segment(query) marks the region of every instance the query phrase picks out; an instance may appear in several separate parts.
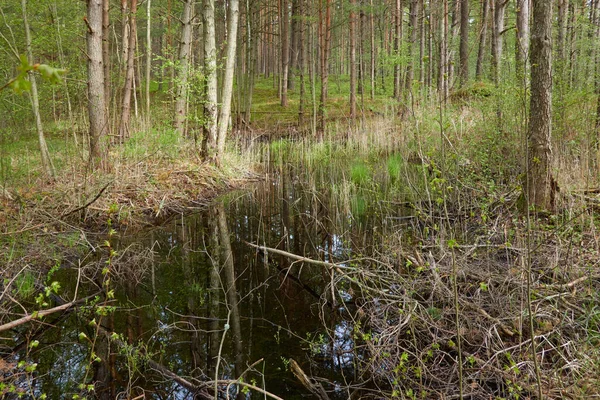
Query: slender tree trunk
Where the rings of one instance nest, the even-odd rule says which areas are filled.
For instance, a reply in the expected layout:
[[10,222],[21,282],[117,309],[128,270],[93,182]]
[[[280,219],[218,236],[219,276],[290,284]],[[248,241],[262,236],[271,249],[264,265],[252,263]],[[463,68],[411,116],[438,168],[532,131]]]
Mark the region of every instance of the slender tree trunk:
[[217,120],[218,116],[217,95],[217,77],[216,54],[215,23],[214,17],[215,7],[215,0],[204,0],[203,18],[204,36],[204,46],[205,52],[204,59],[205,63],[206,97],[204,108],[205,125],[204,129],[203,148],[203,154],[205,158],[215,161],[217,154]]
[[186,136],[186,127],[188,88],[189,69],[191,48],[192,44],[192,24],[194,0],[187,0],[184,2],[183,15],[181,20],[182,24],[182,29],[178,60],[176,84],[176,99],[175,104],[174,127],[177,132],[182,136]]
[[281,66],[282,72],[281,95],[281,107],[287,107],[288,103],[288,98],[287,94],[288,84],[289,60],[289,16],[287,0],[281,0],[281,6],[282,24],[281,33]]
[[[466,85],[469,79],[469,53],[468,49],[469,35],[469,0],[461,0],[460,7],[460,78],[460,85],[462,86]],[[521,0],[527,2],[528,0]]]
[[125,84],[123,92],[122,109],[121,118],[119,126],[119,137],[121,141],[125,140],[130,134],[131,104],[131,100],[134,83],[134,69],[136,41],[136,22],[137,0],[131,0],[130,6],[129,25],[129,37],[127,61],[127,66]]
[[110,27],[109,12],[110,0],[103,0],[102,29],[102,44],[103,56],[104,78],[104,89],[105,103],[108,109],[110,103],[111,93],[110,89],[111,87],[111,81],[110,68],[111,64],[110,55]]
[[552,150],[551,146],[552,116],[552,2],[544,0],[533,0],[533,26],[531,38],[531,86],[530,113],[528,135],[528,166],[526,187],[527,203],[539,209],[554,210],[555,183],[552,174]]
[[152,54],[151,27],[151,0],[147,0],[146,18],[147,16],[146,37],[146,83],[145,87],[146,101],[146,111],[148,122],[150,122],[150,94],[151,76]]
[[292,0],[292,13],[290,40],[290,61],[288,71],[288,80],[287,84],[289,90],[294,90],[295,84],[295,76],[297,72],[299,57],[299,21],[300,0]]
[[104,88],[105,76],[104,78],[103,57],[102,41],[103,33],[102,24],[103,4],[102,0],[88,0],[87,5],[87,22],[88,26],[87,35],[88,79],[88,110],[89,120],[90,164],[93,166],[105,166],[106,160],[105,136],[107,131],[108,122],[106,111]]
[[331,0],[326,0],[325,11],[323,7],[319,7],[319,32],[321,56],[320,58],[321,80],[321,87],[318,114],[318,124],[317,129],[318,139],[322,140],[324,135],[326,122],[326,117],[325,115],[328,89],[329,52],[331,36]]
[[412,88],[414,77],[415,62],[414,61],[415,47],[417,40],[417,36],[418,30],[417,26],[418,22],[418,16],[419,0],[411,0],[409,12],[410,14],[409,18],[410,40],[408,48],[408,59],[406,76],[405,85],[406,93],[410,93]]
[[298,122],[299,127],[302,131],[305,123],[305,105],[306,101],[305,84],[305,76],[307,52],[306,51],[306,37],[305,29],[306,25],[305,18],[306,9],[305,0],[298,0],[299,8],[298,12],[299,16],[298,26],[298,51],[299,55],[298,66],[300,84],[299,97]]
[[395,27],[394,36],[394,87],[393,97],[398,100],[400,99],[401,87],[400,89],[401,84],[400,61],[401,53],[402,31],[402,27],[403,7],[402,0],[396,0],[395,3],[394,26]]
[[448,35],[449,31],[448,16],[448,0],[443,0],[440,22],[440,52],[438,74],[438,88],[441,101],[445,104],[448,96],[448,76],[447,72],[448,48]]
[[[374,15],[373,0],[370,0],[370,5],[371,7],[369,23],[370,23],[370,76],[371,80],[370,95],[371,100],[374,100],[375,96],[376,88],[376,51],[375,32]],[[366,14],[361,11],[362,15],[366,16]],[[361,33],[361,44],[363,35]]]
[[[43,129],[39,107],[39,98],[37,88],[36,79],[34,74],[29,74],[28,78],[31,84],[31,88],[30,97],[33,115],[34,115],[38,137],[38,141],[40,149],[42,165],[44,172],[49,179],[54,179],[55,175],[55,171],[48,149]],[[23,22],[24,26],[26,40],[27,56],[29,64],[33,65],[32,41],[27,14],[27,0],[21,0]]]
[[515,55],[517,84],[525,86],[526,68],[529,50],[529,20],[530,16],[529,3],[530,0],[517,0],[517,13],[516,17],[517,21],[516,52]]
[[489,2],[494,0],[482,0],[481,26],[480,31],[480,36],[478,52],[476,67],[476,79],[481,81],[483,73],[483,68],[485,52],[487,40],[487,31],[489,11]]
[[[218,122],[218,137],[216,161],[218,166],[225,150],[225,143],[228,130],[230,125],[231,107],[231,103],[233,88],[233,84],[236,56],[237,35],[239,12],[239,0],[229,0],[228,6],[227,25],[227,41],[225,67],[222,90],[221,103],[222,101]],[[287,81],[284,86],[287,88]]]
[[351,124],[354,125],[356,117],[356,77],[357,73],[356,62],[356,16],[355,9],[356,5],[355,0],[350,0],[349,28],[350,42],[350,113]]

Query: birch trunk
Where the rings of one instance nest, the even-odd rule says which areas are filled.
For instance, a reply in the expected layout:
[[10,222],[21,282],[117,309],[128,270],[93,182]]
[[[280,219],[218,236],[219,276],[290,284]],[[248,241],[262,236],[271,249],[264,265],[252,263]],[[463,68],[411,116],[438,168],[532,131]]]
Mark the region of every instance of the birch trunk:
[[489,0],[482,0],[481,24],[479,45],[478,52],[476,67],[476,80],[481,80],[483,73],[483,67],[485,51],[487,40],[487,30],[489,10]]
[[134,79],[134,66],[135,58],[136,36],[136,22],[137,0],[131,0],[130,7],[130,12],[128,25],[129,27],[127,61],[127,65],[125,83],[123,93],[121,117],[119,127],[119,137],[121,141],[124,141],[130,134],[131,102]]

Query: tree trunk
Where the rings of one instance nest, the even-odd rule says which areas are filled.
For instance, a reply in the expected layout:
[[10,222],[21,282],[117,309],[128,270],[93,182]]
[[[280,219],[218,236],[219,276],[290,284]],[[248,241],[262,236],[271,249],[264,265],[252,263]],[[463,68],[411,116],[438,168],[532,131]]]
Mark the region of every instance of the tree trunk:
[[110,90],[111,84],[110,67],[111,63],[110,58],[110,27],[109,12],[110,0],[103,0],[102,3],[103,10],[102,19],[102,48],[103,56],[104,78],[104,90],[105,102],[108,111],[108,106],[110,103],[111,94]]
[[[44,134],[39,107],[39,99],[35,75],[31,73],[28,78],[30,80],[31,86],[30,98],[31,102],[32,110],[35,120],[41,156],[42,165],[44,172],[49,179],[54,179],[55,175],[55,170],[51,159],[49,153]],[[27,0],[21,0],[22,12],[26,41],[28,63],[33,66],[32,42],[27,15]],[[100,15],[100,23],[101,21],[101,13]]]
[[186,123],[187,111],[188,85],[190,57],[192,42],[192,21],[194,0],[187,0],[184,2],[183,15],[181,20],[182,26],[181,40],[179,50],[178,65],[176,71],[177,75],[176,82],[176,99],[175,104],[174,127],[177,132],[182,136],[187,135]]
[[294,90],[295,84],[295,76],[297,72],[299,59],[299,40],[301,40],[299,35],[300,11],[300,0],[292,0],[292,14],[290,40],[290,59],[288,71],[288,79],[287,84],[289,90]]
[[282,72],[281,95],[281,107],[287,107],[288,103],[288,98],[287,94],[288,84],[289,60],[289,16],[287,0],[280,0],[281,4],[282,27],[281,30],[281,66]]
[[325,112],[327,99],[328,87],[329,50],[331,37],[331,4],[332,0],[326,0],[325,12],[320,6],[319,8],[319,33],[321,57],[320,56],[321,86],[318,114],[318,124],[317,129],[318,139],[322,141],[325,131],[326,119]]
[[300,84],[299,95],[298,124],[300,130],[303,129],[305,122],[304,116],[305,112],[306,95],[305,90],[305,69],[307,54],[306,47],[306,38],[305,29],[306,25],[305,18],[305,0],[297,0],[299,5],[298,15],[299,13],[298,30],[298,54],[299,52],[298,67]]
[[[375,96],[376,88],[376,55],[375,34],[374,15],[373,0],[370,0],[371,11],[370,12],[370,68],[370,81],[371,79],[370,96],[371,100],[374,100]],[[366,15],[361,9],[361,15],[367,16]],[[361,33],[361,44],[362,42],[362,35]]]
[[147,0],[146,18],[147,16],[146,37],[146,83],[145,87],[146,103],[146,110],[148,122],[150,122],[150,95],[151,75],[152,53],[151,28],[151,0]]
[[354,125],[356,117],[356,77],[357,73],[356,64],[356,19],[355,6],[356,8],[355,0],[350,0],[349,28],[350,42],[350,112],[351,125]]
[[408,48],[408,60],[405,84],[406,93],[410,93],[412,88],[414,77],[415,62],[414,61],[415,47],[417,40],[417,35],[418,31],[417,27],[418,21],[418,6],[419,0],[411,0],[410,5],[409,14],[410,12],[409,20],[410,38],[410,42]]
[[[460,82],[460,86],[466,85],[469,79],[469,53],[468,49],[469,33],[469,0],[461,0],[460,11]],[[528,0],[520,0],[523,1],[530,1]]]
[[205,120],[203,144],[203,157],[214,161],[217,155],[217,120],[218,116],[217,97],[217,77],[215,23],[214,17],[215,7],[215,0],[204,0],[203,20],[204,34],[204,48],[205,52],[204,59],[205,64],[206,96],[204,107],[204,114]]
[[222,90],[221,101],[221,107],[218,122],[218,138],[216,160],[217,166],[225,150],[225,143],[228,130],[231,113],[231,103],[233,88],[233,84],[236,56],[237,35],[239,12],[239,0],[229,0],[228,4],[227,27],[227,41],[225,67]]
[[554,210],[554,198],[556,187],[552,174],[551,125],[552,115],[552,52],[552,2],[545,0],[533,0],[533,26],[531,38],[531,88],[530,113],[528,135],[528,159],[526,188],[527,204],[533,206],[537,209]]
[[129,24],[129,37],[126,74],[125,83],[123,92],[122,111],[119,127],[119,137],[121,141],[124,141],[130,134],[131,102],[132,93],[134,81],[134,69],[136,40],[136,22],[137,0],[131,0],[130,7]]
[[394,33],[394,81],[393,96],[396,100],[400,100],[401,87],[400,61],[401,53],[402,32],[403,12],[403,7],[402,0],[396,0],[395,4],[394,25],[395,28]]
[[482,80],[484,58],[487,39],[487,30],[489,10],[489,0],[482,0],[481,26],[480,33],[480,38],[478,52],[476,67],[476,80]]
[[525,75],[526,77],[526,68],[529,50],[529,20],[530,16],[529,3],[530,0],[517,0],[517,29],[515,61],[516,61],[516,76],[518,85],[526,86]]
[[495,2],[493,8],[494,11],[492,37],[492,79],[496,86],[499,86],[501,71],[501,64],[503,48],[502,35],[504,31],[504,26],[506,5],[508,4],[508,0],[491,0]]
[[106,113],[104,86],[105,81],[103,63],[103,50],[102,46],[103,30],[102,28],[103,0],[88,0],[87,9],[87,22],[88,26],[87,37],[88,75],[88,110],[89,120],[90,164],[93,166],[105,165],[106,161],[105,137],[107,130],[108,121]]
[[441,17],[439,22],[440,26],[440,41],[438,77],[438,89],[441,102],[445,104],[447,100],[448,92],[447,58],[448,56],[448,35],[449,31],[448,16],[448,0],[443,0],[441,13]]

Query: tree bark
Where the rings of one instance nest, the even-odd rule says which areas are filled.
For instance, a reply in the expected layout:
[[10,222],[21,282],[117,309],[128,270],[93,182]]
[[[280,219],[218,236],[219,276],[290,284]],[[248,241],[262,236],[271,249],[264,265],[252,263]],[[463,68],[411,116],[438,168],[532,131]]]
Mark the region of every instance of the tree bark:
[[530,114],[528,134],[528,162],[526,188],[527,204],[537,209],[554,210],[554,198],[556,187],[552,172],[551,126],[552,114],[552,2],[544,0],[533,0],[533,26],[531,38],[531,85]]
[[281,66],[282,72],[281,95],[281,107],[288,107],[288,83],[289,61],[289,16],[287,0],[280,0],[281,2],[282,30],[281,28]]
[[317,131],[318,139],[322,141],[325,131],[326,119],[325,112],[327,99],[328,87],[329,52],[331,36],[331,0],[326,0],[325,11],[323,7],[319,7],[319,25],[320,53],[321,86],[318,113],[318,122]]
[[227,25],[227,41],[225,67],[222,90],[221,102],[222,102],[218,120],[218,136],[216,160],[217,166],[225,150],[225,143],[228,130],[230,125],[231,107],[231,103],[233,88],[233,80],[235,67],[238,23],[239,13],[239,0],[229,0],[228,6]]
[[410,93],[414,78],[415,61],[414,63],[415,46],[417,41],[417,35],[418,31],[417,27],[418,21],[418,16],[419,0],[411,0],[410,3],[409,14],[410,12],[409,18],[410,40],[408,48],[408,59],[405,83],[405,89],[406,93]]
[[516,48],[515,56],[517,81],[518,85],[526,86],[525,78],[526,74],[526,68],[529,50],[529,20],[530,16],[529,3],[530,0],[517,0],[517,13],[516,17],[517,21]]
[[495,2],[493,8],[494,11],[492,37],[492,79],[496,86],[498,86],[500,82],[501,64],[503,49],[502,35],[504,31],[505,13],[507,3],[508,5],[508,0],[491,0]]
[[204,59],[205,64],[206,94],[204,109],[205,124],[204,128],[203,149],[203,154],[204,158],[214,160],[217,153],[217,120],[218,116],[217,97],[217,78],[216,55],[215,23],[214,18],[215,4],[215,0],[204,0],[203,20],[204,34],[204,48],[205,52]]
[[107,130],[108,121],[106,113],[104,86],[105,81],[103,63],[103,50],[102,46],[103,30],[102,26],[103,0],[88,0],[87,9],[87,22],[88,26],[87,37],[88,73],[88,110],[89,120],[90,164],[93,166],[100,166],[105,165],[106,161],[105,137]]
[[125,82],[123,93],[121,117],[119,127],[119,137],[121,141],[124,141],[130,134],[131,104],[134,79],[135,47],[136,49],[136,22],[137,0],[131,0],[128,26],[129,36],[127,59],[127,64]]
[[104,90],[105,102],[108,112],[108,106],[110,103],[111,94],[110,89],[111,85],[110,72],[110,67],[111,63],[110,58],[110,25],[109,12],[110,0],[103,0],[102,3],[103,10],[102,19],[102,48],[103,56],[104,78]]
[[400,100],[401,86],[400,60],[401,54],[402,30],[403,14],[403,7],[402,0],[396,0],[395,3],[394,26],[395,27],[394,34],[394,79],[393,96],[396,100]]
[[[40,149],[42,165],[45,175],[51,179],[54,179],[55,175],[55,170],[51,159],[49,153],[43,129],[39,107],[39,97],[38,95],[36,79],[34,74],[29,74],[28,78],[31,84],[31,90],[29,95],[38,135],[38,141]],[[27,15],[27,0],[21,0],[22,12],[23,21],[26,39],[27,56],[29,64],[33,66],[32,40]]]
[[147,0],[146,18],[147,16],[146,37],[146,83],[145,87],[146,103],[146,114],[149,123],[150,120],[150,94],[151,76],[152,54],[151,27],[151,0]]
[[[466,85],[469,79],[469,53],[468,49],[469,35],[469,0],[461,0],[460,11],[460,49],[459,53],[460,61],[460,85],[462,86]],[[530,1],[528,0],[520,0],[523,1]]]
[[183,13],[181,21],[182,25],[181,39],[179,51],[176,84],[176,99],[175,104],[174,127],[177,132],[184,137],[187,133],[186,125],[187,111],[188,85],[190,57],[192,42],[192,20],[194,0],[186,0],[184,3]]
[[482,0],[481,26],[480,33],[480,38],[478,52],[476,67],[476,80],[481,80],[483,73],[483,68],[485,51],[487,40],[487,30],[489,11],[489,1],[493,0]]
[[357,73],[356,62],[356,19],[355,6],[356,8],[355,0],[350,0],[349,26],[350,44],[350,115],[351,124],[354,125],[356,117],[356,77]]

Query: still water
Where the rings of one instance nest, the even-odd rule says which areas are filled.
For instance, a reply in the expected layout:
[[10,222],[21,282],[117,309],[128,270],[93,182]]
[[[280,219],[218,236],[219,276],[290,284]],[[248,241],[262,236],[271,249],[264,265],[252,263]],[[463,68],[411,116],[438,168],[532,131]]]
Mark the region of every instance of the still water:
[[[110,242],[117,253],[113,256],[110,276],[116,299],[108,304],[117,308],[105,316],[91,315],[83,308],[55,322],[59,329],[49,329],[35,338],[40,341],[39,351],[23,351],[21,357],[38,362],[36,379],[31,382],[36,396],[46,393],[48,399],[71,398],[75,395],[110,399],[127,398],[185,399],[194,397],[188,389],[143,361],[145,356],[195,385],[215,379],[234,380],[242,376],[244,381],[285,399],[310,398],[310,393],[290,371],[290,359],[295,360],[309,376],[322,378],[322,384],[332,398],[349,398],[345,388],[355,380],[358,353],[354,347],[352,311],[355,299],[351,288],[331,287],[332,273],[325,267],[295,261],[285,256],[263,253],[247,243],[254,243],[329,262],[338,262],[379,252],[378,238],[397,229],[390,214],[399,212],[379,191],[349,189],[340,183],[345,173],[325,170],[315,174],[307,174],[299,167],[278,168],[262,181],[217,199],[205,209],[174,217],[165,223],[135,236],[111,237]],[[65,298],[72,298],[79,275],[79,297],[94,292],[105,278],[98,272],[70,270],[57,273]],[[265,398],[264,394],[232,385],[227,389],[231,398]],[[107,341],[104,332],[117,332],[120,344]],[[81,389],[80,384],[96,382],[93,393]],[[221,385],[219,398],[226,398],[227,385]],[[89,322],[93,319],[101,322],[101,330]],[[108,252],[102,249],[104,263]],[[214,393],[212,386],[206,393]]]

